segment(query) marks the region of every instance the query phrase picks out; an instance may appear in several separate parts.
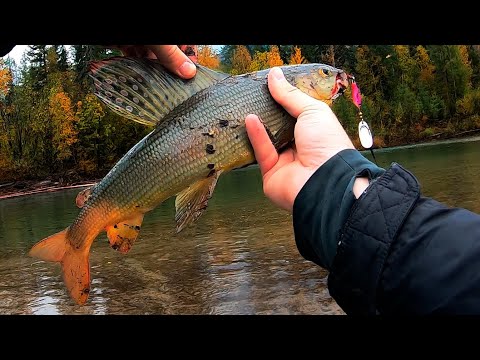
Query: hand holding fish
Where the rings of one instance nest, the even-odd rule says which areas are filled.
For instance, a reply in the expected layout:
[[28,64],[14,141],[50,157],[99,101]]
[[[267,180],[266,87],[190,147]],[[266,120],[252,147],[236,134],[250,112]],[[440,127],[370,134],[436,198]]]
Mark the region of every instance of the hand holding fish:
[[[262,175],[265,194],[277,205],[291,212],[293,208],[294,201],[303,186],[316,170],[337,153],[345,149],[354,149],[353,144],[331,109],[325,102],[314,99],[290,84],[285,78],[280,68],[273,68],[268,74],[268,84],[269,90],[274,99],[288,111],[297,121],[294,132],[295,140],[295,146],[278,154],[266,130],[256,115],[250,115],[246,117],[246,128],[255,153]],[[354,194],[361,193],[368,185],[368,179],[359,177],[354,187]]]
[[129,45],[106,45],[106,47],[118,49],[122,52],[124,56],[135,57],[140,57],[152,59],[157,59],[170,71],[183,78],[188,79],[192,78],[196,73],[196,68],[193,62],[197,62],[196,45]]

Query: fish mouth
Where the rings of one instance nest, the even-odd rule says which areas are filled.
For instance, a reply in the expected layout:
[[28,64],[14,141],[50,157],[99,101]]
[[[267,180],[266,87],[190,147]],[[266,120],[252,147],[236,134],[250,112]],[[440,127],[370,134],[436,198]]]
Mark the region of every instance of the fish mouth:
[[349,85],[348,76],[344,71],[339,71],[336,76],[336,80],[334,88],[332,90],[332,94],[331,99],[334,100],[344,93],[346,89],[347,89]]

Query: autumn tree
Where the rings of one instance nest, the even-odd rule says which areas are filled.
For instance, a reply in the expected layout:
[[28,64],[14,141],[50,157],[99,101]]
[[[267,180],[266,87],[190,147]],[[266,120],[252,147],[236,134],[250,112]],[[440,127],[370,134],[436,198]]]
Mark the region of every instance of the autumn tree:
[[247,48],[243,45],[237,45],[234,50],[232,54],[231,62],[232,66],[231,73],[235,75],[247,73],[249,71],[252,60],[252,58]]
[[410,53],[409,46],[401,45],[396,45],[393,47],[397,58],[401,83],[410,87],[414,85],[418,80],[418,68],[417,63]]
[[268,68],[274,67],[277,66],[282,66],[284,63],[280,56],[279,47],[273,44],[270,48],[269,52],[267,54],[267,58]]
[[72,146],[78,141],[77,132],[75,128],[77,120],[75,115],[71,100],[68,94],[62,91],[52,93],[50,98],[49,109],[54,128],[53,137],[52,139],[55,150],[56,159],[61,162],[69,159],[72,155]]
[[4,100],[12,84],[12,75],[10,70],[6,65],[4,61],[0,58],[0,101]]
[[[0,57],[0,169],[5,169],[11,166],[11,159],[7,152],[9,149],[8,143],[9,139],[8,135],[9,131],[7,124],[9,113],[11,111],[7,96],[9,94],[12,84],[12,75],[9,68],[6,65],[4,61]],[[0,174],[0,180],[2,175]]]
[[283,66],[283,60],[281,59],[278,46],[272,45],[269,51],[259,52],[255,52],[249,67],[249,72],[257,71],[269,68],[276,66]]
[[472,70],[468,60],[468,52],[464,50],[461,46],[453,45],[429,45],[427,48],[429,52],[436,69],[435,76],[437,93],[441,95],[445,102],[447,113],[450,117],[455,114],[457,101],[461,99],[467,92],[470,87],[471,83]]
[[266,52],[255,52],[249,67],[248,72],[253,72],[269,68],[268,63],[268,51],[264,51]]
[[302,56],[301,48],[295,46],[292,54],[290,57],[289,63],[290,65],[301,64],[305,63],[305,59],[303,55]]
[[202,45],[198,47],[198,63],[211,69],[218,69],[220,62],[219,56],[215,53],[212,47],[208,45]]
[[418,45],[416,48],[415,59],[416,65],[420,68],[419,76],[419,80],[426,84],[430,84],[434,81],[434,76],[435,66],[431,61],[427,51],[424,46]]

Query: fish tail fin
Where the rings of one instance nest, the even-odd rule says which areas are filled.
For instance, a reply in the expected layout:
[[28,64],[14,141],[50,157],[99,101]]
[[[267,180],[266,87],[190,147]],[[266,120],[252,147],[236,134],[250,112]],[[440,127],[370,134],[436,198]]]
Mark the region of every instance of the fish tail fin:
[[87,301],[90,290],[90,272],[88,256],[88,249],[75,250],[68,239],[68,228],[60,232],[50,236],[42,240],[33,246],[29,253],[30,256],[46,261],[59,262],[62,264],[63,278],[71,297],[79,304],[83,304]]

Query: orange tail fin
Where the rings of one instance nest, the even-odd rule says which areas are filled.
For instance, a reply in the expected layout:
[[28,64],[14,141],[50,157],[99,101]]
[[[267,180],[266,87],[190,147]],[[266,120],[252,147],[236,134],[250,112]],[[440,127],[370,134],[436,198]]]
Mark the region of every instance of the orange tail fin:
[[38,258],[45,261],[61,262],[62,266],[64,280],[71,297],[80,305],[84,304],[88,298],[90,290],[90,271],[88,257],[88,250],[75,250],[68,241],[67,232],[68,228],[60,232],[44,239],[33,246],[29,253],[30,256]]

